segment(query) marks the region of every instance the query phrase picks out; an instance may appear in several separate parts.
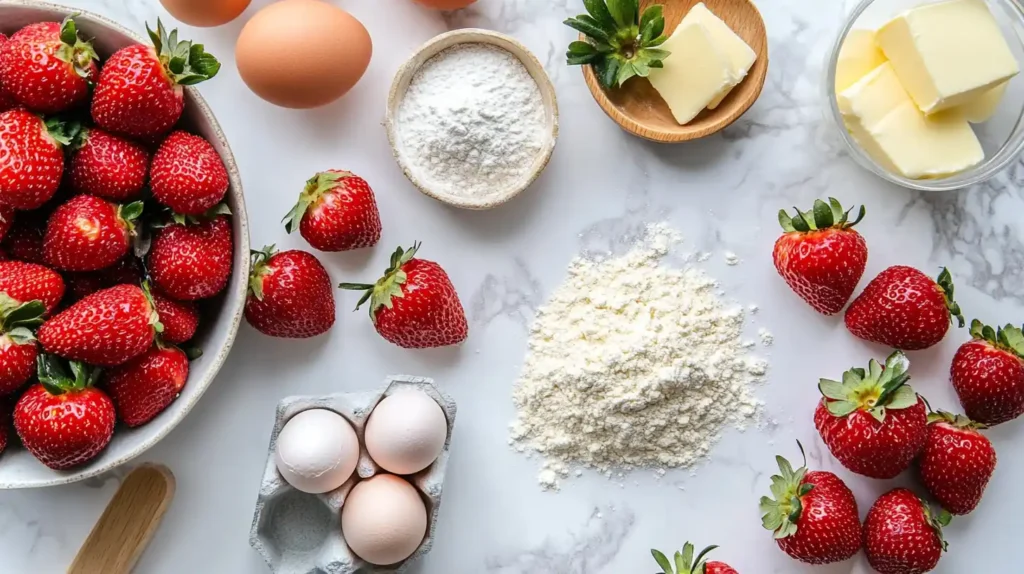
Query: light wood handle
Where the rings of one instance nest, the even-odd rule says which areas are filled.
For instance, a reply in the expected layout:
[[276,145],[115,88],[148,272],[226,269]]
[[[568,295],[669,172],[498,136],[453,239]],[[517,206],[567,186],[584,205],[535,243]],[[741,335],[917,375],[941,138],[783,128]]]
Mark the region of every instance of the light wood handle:
[[158,527],[175,492],[175,480],[170,470],[163,465],[143,464],[135,469],[127,476],[86,539],[68,570],[66,574],[128,574],[133,568]]

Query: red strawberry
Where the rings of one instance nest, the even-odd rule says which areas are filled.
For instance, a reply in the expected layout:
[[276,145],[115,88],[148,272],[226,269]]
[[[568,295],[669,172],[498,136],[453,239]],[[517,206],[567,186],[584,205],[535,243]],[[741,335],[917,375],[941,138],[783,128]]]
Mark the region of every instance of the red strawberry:
[[959,306],[954,300],[954,288],[951,276],[947,269],[943,269],[936,282],[914,268],[903,266],[895,266],[887,269],[870,282],[861,295],[857,297],[846,311],[845,323],[851,333],[863,339],[903,350],[920,350],[928,348],[940,342],[948,331],[952,316],[963,328],[964,322]]
[[[17,106],[17,104],[13,99],[6,91],[3,87],[3,74],[1,69],[0,71],[0,113],[10,110]],[[4,47],[9,41],[7,36],[0,32],[0,54],[2,54]]]
[[365,180],[347,171],[331,170],[317,174],[307,182],[298,203],[284,219],[288,234],[298,228],[302,236],[313,248],[327,252],[337,252],[373,246],[380,240],[382,230],[380,217],[373,191]]
[[14,413],[14,423],[17,433],[28,450],[45,465],[54,470],[64,470],[87,463],[97,456],[110,443],[116,419],[113,403],[107,395],[93,386],[100,372],[79,363],[72,362],[70,375],[61,362],[53,357],[41,357],[39,361],[39,384],[30,387],[17,402]]
[[137,260],[129,255],[112,266],[96,271],[67,274],[68,298],[70,302],[76,302],[93,293],[119,285],[127,284],[134,285],[141,285],[143,281],[143,273]]
[[896,351],[889,356],[884,367],[872,358],[867,373],[863,369],[855,368],[844,373],[842,383],[821,378],[819,388],[824,397],[818,405],[814,417],[815,426],[831,452],[846,468],[856,473],[873,478],[886,479],[893,478],[908,468],[925,444],[927,433],[927,415],[925,404],[907,384],[909,361],[902,352]]
[[174,345],[183,343],[189,340],[194,336],[199,324],[199,315],[194,303],[176,301],[153,292],[153,297],[160,320],[164,328],[160,338],[166,343]]
[[56,209],[49,220],[44,241],[44,253],[48,262],[58,269],[69,271],[93,271],[114,265],[128,253],[134,230],[133,221],[141,215],[143,208],[142,202],[135,202],[124,206],[113,204],[94,196],[78,195]]
[[8,443],[9,435],[12,424],[12,407],[8,400],[0,400],[0,455],[4,452]]
[[45,309],[43,303],[37,300],[25,303],[21,303],[0,292],[0,395],[6,395],[15,392],[33,375],[38,352],[35,339],[31,329],[41,324]]
[[212,297],[222,291],[226,287],[231,275],[233,250],[231,224],[225,216],[220,216],[197,224],[173,224],[158,231],[154,236],[148,258],[148,265],[154,284],[165,294],[177,300],[190,301]]
[[34,300],[38,300],[45,306],[45,314],[53,311],[63,298],[65,291],[65,285],[61,275],[41,265],[16,261],[0,262],[0,294],[5,294],[18,303],[27,303]]
[[976,421],[989,425],[995,425],[1017,418],[1024,413],[1024,332],[1010,324],[996,330],[974,319],[970,329],[973,339],[960,347],[954,357],[951,368],[951,380],[967,416]]
[[92,103],[92,117],[96,124],[105,129],[117,133],[144,139],[157,137],[170,131],[180,118],[184,107],[183,86],[193,85],[211,78],[219,71],[220,65],[214,57],[204,52],[202,45],[184,41],[178,43],[176,29],[169,37],[158,19],[157,32],[147,29],[154,46],[135,45],[124,48],[112,55],[105,63],[96,86]]
[[44,323],[39,329],[37,336],[44,349],[49,353],[98,366],[113,366],[122,364],[146,352],[153,343],[155,336],[162,328],[150,296],[144,289],[133,285],[120,285],[88,296]]
[[861,549],[861,528],[856,501],[853,494],[843,481],[833,473],[822,471],[807,472],[806,463],[796,471],[784,457],[776,456],[781,474],[772,476],[772,497],[761,497],[760,504],[763,528],[773,532],[779,548],[791,557],[808,564],[827,564],[847,560]]
[[934,569],[947,545],[942,536],[942,527],[948,525],[951,517],[945,510],[936,515],[920,498],[907,489],[897,488],[883,495],[874,503],[867,516],[864,527],[864,543],[868,560],[872,568],[882,574],[923,574]]
[[438,264],[431,261],[413,258],[421,245],[417,243],[406,252],[401,247],[392,255],[390,265],[381,279],[374,285],[349,283],[342,283],[339,287],[343,289],[365,291],[356,308],[369,300],[371,317],[379,334],[387,340],[403,348],[427,348],[459,344],[468,337],[468,326],[463,307],[447,274]]
[[30,109],[42,113],[52,114],[65,111],[87,100],[91,83],[98,76],[97,55],[91,44],[79,38],[75,21],[69,16],[62,22],[42,22],[30,25],[13,35],[0,52],[0,73],[5,91],[15,100]]
[[15,211],[14,208],[4,205],[0,205],[0,240],[1,242],[10,229],[14,222]]
[[718,546],[707,547],[694,557],[695,547],[687,541],[681,551],[676,552],[671,562],[664,554],[657,550],[651,551],[657,563],[663,570],[664,574],[738,574],[736,570],[724,563],[715,561],[706,562],[704,557]]
[[45,231],[45,220],[40,220],[36,218],[27,218],[19,216],[18,220],[12,226],[3,243],[11,259],[38,264],[45,264],[45,258],[43,252],[43,238]]
[[56,120],[45,120],[23,109],[15,109],[0,114],[0,202],[18,209],[29,210],[39,208],[54,196],[60,184],[64,169],[63,145],[68,145],[79,127],[73,123],[65,124]]
[[189,369],[189,361],[184,352],[174,347],[153,346],[147,353],[123,365],[110,370],[105,377],[105,386],[116,406],[118,417],[130,427],[136,427],[147,423],[170,405],[177,397],[187,381]]
[[974,422],[966,417],[940,411],[929,415],[928,438],[918,462],[922,481],[928,490],[943,507],[953,514],[968,514],[976,508],[995,469],[997,460],[996,453],[990,441],[977,430],[986,426]]
[[335,323],[335,303],[331,280],[325,268],[313,255],[302,251],[287,251],[279,253],[271,246],[252,253],[252,269],[249,281],[249,289],[245,310],[246,319],[255,328],[266,335],[289,338],[309,338],[327,332]]
[[97,128],[83,128],[78,138],[68,166],[71,185],[76,192],[95,196],[117,202],[123,202],[138,199],[146,182],[149,165],[149,154],[143,146]]
[[222,160],[212,145],[201,137],[180,130],[169,135],[154,155],[150,171],[150,183],[154,198],[177,213],[185,215],[202,215],[222,201],[229,187],[229,177]]
[[844,212],[837,199],[829,198],[829,204],[817,199],[811,212],[798,211],[795,217],[791,217],[782,209],[779,213],[779,221],[785,232],[775,243],[773,257],[776,268],[789,287],[821,314],[832,315],[841,311],[852,295],[865,270],[868,254],[865,240],[853,227],[863,219],[866,210],[862,205],[856,220],[849,221],[850,210]]

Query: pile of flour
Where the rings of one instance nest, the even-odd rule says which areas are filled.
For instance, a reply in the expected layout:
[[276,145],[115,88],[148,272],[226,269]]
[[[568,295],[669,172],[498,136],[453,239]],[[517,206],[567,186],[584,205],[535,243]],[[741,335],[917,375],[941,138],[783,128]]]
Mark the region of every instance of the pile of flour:
[[423,64],[414,76],[397,113],[399,151],[409,164],[411,171],[430,188],[461,197],[471,198],[492,195],[524,180],[544,146],[546,119],[540,88],[521,62],[508,52],[491,44],[458,44],[444,50]]
[[757,418],[761,406],[750,389],[765,373],[768,363],[749,354],[750,345],[742,343],[743,308],[726,306],[718,296],[716,282],[698,268],[674,269],[659,266],[660,261],[681,237],[663,224],[649,226],[645,239],[622,257],[596,261],[580,258],[572,262],[567,279],[538,312],[529,341],[529,353],[513,396],[519,415],[511,426],[511,445],[520,452],[536,451],[546,459],[539,480],[544,487],[557,488],[559,478],[567,477],[571,466],[585,466],[604,472],[641,467],[670,468],[691,466],[706,456],[727,424],[742,428]]

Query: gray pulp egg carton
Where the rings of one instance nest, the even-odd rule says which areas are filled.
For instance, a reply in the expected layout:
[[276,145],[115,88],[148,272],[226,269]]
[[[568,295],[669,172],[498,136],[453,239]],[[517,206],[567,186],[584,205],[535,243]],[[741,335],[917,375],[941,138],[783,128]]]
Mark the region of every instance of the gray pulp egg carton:
[[[397,573],[405,571],[408,564],[430,551],[433,542],[456,413],[456,404],[452,398],[438,389],[431,378],[397,375],[388,377],[380,390],[359,393],[341,393],[322,396],[296,396],[285,398],[279,403],[269,446],[267,462],[257,502],[250,534],[250,543],[263,557],[275,574],[346,574],[382,572]],[[428,514],[428,526],[425,538],[417,550],[403,562],[389,566],[371,565],[353,554],[343,539],[340,522],[340,511],[349,492],[358,481],[385,472],[369,457],[364,445],[364,428],[371,412],[384,397],[409,388],[424,391],[440,405],[446,416],[448,428],[444,449],[436,461],[419,473],[404,477],[418,490],[426,505]],[[360,442],[360,457],[354,476],[336,490],[317,495],[301,492],[287,483],[277,470],[274,455],[278,435],[287,421],[300,412],[317,408],[332,410],[346,418],[355,430]]]

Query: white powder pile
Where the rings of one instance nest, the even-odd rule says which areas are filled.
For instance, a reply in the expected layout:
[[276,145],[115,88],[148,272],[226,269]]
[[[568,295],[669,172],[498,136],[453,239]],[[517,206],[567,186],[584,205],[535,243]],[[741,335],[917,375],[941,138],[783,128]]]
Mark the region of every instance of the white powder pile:
[[506,50],[486,44],[460,44],[444,50],[426,62],[414,76],[396,115],[400,152],[410,165],[410,169],[430,188],[461,197],[483,197],[500,192],[528,177],[532,165],[544,146],[546,115],[539,87],[521,62]]
[[570,265],[568,278],[538,312],[529,341],[529,353],[513,396],[519,415],[511,426],[511,445],[520,452],[537,451],[546,459],[539,478],[543,487],[558,488],[558,479],[570,476],[570,465],[592,467],[611,477],[614,470],[640,467],[671,468],[692,466],[706,456],[727,424],[743,428],[757,417],[761,406],[750,389],[768,369],[766,361],[749,355],[741,340],[744,319],[742,307],[728,308],[718,296],[716,282],[699,269],[670,269],[658,264],[680,237],[661,223],[649,227],[645,239],[624,256],[601,261],[578,258]]

